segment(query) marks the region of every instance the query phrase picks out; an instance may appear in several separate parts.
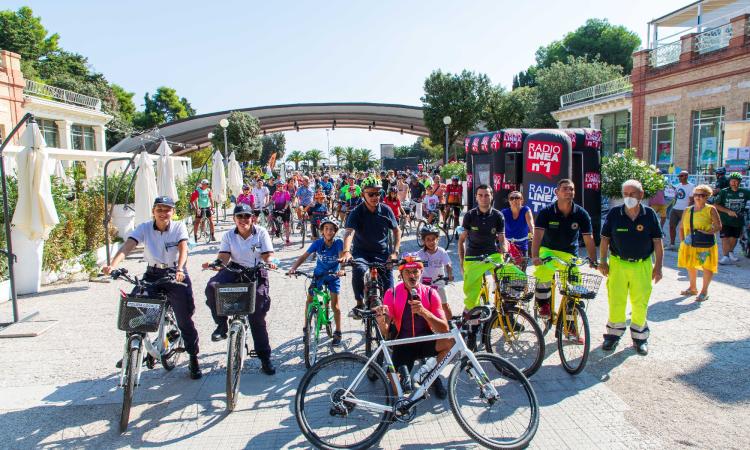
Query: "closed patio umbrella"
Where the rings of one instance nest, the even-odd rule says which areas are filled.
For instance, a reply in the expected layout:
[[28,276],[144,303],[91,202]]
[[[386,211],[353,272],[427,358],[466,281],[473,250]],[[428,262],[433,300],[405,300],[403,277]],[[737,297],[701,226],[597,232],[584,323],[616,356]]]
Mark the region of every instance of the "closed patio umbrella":
[[221,205],[227,198],[226,189],[227,183],[222,156],[220,152],[215,152],[212,158],[213,162],[212,173],[212,184],[211,188],[212,192],[213,200]]
[[61,179],[64,184],[68,185],[72,184],[72,181],[65,171],[65,170],[60,160],[56,160],[54,167],[53,175]]
[[236,161],[235,152],[232,152],[229,158],[228,171],[228,186],[232,194],[236,196],[240,194],[243,185],[242,170],[240,166],[239,162]]
[[7,175],[16,176],[17,172],[16,155],[7,152],[2,155],[4,160],[5,172]]
[[152,208],[154,200],[158,195],[158,190],[152,161],[145,149],[135,158],[135,164],[138,171],[136,176],[135,187],[135,225],[148,221],[152,218]]
[[178,194],[175,182],[175,177],[174,162],[171,156],[172,152],[166,140],[162,140],[157,152],[160,156],[157,161],[157,179],[158,195],[171,197],[176,203]]
[[48,166],[48,156],[44,139],[36,122],[31,122],[26,128],[21,138],[21,144],[24,148],[18,155],[17,161],[18,167],[18,197],[16,209],[13,216],[12,225],[30,240],[46,239],[51,231],[59,222],[51,191],[51,181]]

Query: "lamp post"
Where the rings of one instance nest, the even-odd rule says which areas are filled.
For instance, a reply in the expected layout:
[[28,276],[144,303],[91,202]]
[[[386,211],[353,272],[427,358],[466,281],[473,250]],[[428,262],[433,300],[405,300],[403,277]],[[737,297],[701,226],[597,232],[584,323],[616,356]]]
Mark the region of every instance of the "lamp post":
[[445,137],[444,160],[444,165],[448,163],[448,158],[449,136],[449,124],[450,126],[452,120],[450,116],[446,116],[443,118],[443,122],[445,126]]
[[229,123],[229,121],[225,118],[221,120],[220,119],[219,125],[223,128],[224,140],[224,156],[225,164],[228,159],[227,140],[227,130]]

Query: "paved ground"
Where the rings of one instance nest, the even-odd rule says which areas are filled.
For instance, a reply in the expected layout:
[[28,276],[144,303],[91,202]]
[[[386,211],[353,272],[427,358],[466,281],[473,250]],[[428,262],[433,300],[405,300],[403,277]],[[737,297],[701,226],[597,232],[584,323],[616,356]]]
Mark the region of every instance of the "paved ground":
[[[124,335],[115,328],[117,288],[124,285],[82,282],[45,287],[40,294],[21,299],[23,310],[40,310],[40,320],[58,320],[59,324],[38,338],[0,340],[0,432],[4,448],[72,447],[105,448],[168,446],[178,448],[291,448],[310,447],[299,432],[290,404],[303,371],[300,334],[304,290],[302,280],[291,280],[275,272],[271,279],[273,303],[269,318],[270,334],[279,371],[273,378],[260,374],[258,360],[249,360],[244,369],[239,403],[235,413],[224,413],[225,344],[209,341],[213,326],[202,289],[211,273],[199,271],[200,262],[213,260],[217,245],[201,245],[192,250],[189,265],[197,300],[196,321],[201,334],[202,360],[205,376],[201,381],[188,380],[185,360],[170,374],[159,368],[145,372],[135,398],[130,429],[124,436],[116,432],[121,399],[114,362],[120,358]],[[626,337],[614,353],[604,354],[600,348],[606,315],[606,289],[590,304],[589,314],[594,342],[589,364],[584,372],[572,378],[561,369],[553,340],[548,341],[548,355],[541,370],[532,378],[542,409],[540,428],[531,446],[537,448],[675,448],[693,446],[700,448],[745,448],[750,440],[750,378],[746,374],[750,361],[750,320],[746,310],[750,299],[750,260],[742,260],[738,266],[722,267],[711,289],[711,299],[702,305],[678,294],[687,285],[684,271],[675,270],[676,253],[668,252],[664,280],[655,287],[649,317],[652,333],[650,355],[637,357]],[[471,440],[460,430],[446,403],[431,399],[420,406],[418,418],[410,426],[393,425],[381,443],[383,448],[475,448]],[[359,350],[361,339],[358,322],[345,320],[345,346]],[[277,254],[286,268],[300,252],[298,245]],[[459,282],[451,294],[451,305],[458,311],[462,302]],[[136,255],[124,264],[134,272],[143,269]],[[348,285],[342,296],[345,307],[354,304]],[[0,319],[10,318],[10,305],[0,305]],[[411,238],[405,249],[416,247]]]

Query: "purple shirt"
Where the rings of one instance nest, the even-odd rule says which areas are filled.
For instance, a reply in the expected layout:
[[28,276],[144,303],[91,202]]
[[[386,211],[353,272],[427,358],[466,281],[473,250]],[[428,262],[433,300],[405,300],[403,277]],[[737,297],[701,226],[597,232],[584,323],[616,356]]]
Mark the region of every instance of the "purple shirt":
[[284,208],[287,202],[291,201],[291,197],[288,191],[276,191],[272,197],[274,204],[274,209],[279,210]]

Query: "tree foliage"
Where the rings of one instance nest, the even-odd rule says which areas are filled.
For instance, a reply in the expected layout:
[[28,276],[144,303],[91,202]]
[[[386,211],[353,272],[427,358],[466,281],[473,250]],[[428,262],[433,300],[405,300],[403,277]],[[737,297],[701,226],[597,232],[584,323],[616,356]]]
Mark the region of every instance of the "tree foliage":
[[42,25],[40,17],[34,17],[32,9],[28,7],[21,7],[15,12],[8,10],[0,12],[0,48],[19,54],[24,61],[35,61],[58,49],[59,34],[48,35],[46,28]]
[[341,161],[343,158],[345,150],[344,147],[338,146],[336,146],[330,149],[330,156],[332,156],[336,159],[336,163],[337,167],[340,167],[341,163]]
[[261,144],[262,148],[260,160],[260,165],[265,166],[267,165],[273,153],[276,153],[276,160],[281,161],[285,155],[286,149],[286,141],[284,133],[273,133],[261,137]]
[[537,115],[538,103],[538,97],[536,88],[524,86],[513,90],[509,92],[498,89],[494,91],[486,108],[484,117],[488,130],[497,130],[505,128],[530,128],[543,126]]
[[[232,111],[227,118],[229,124],[227,128],[227,156],[234,150],[237,161],[242,162],[253,160],[259,160],[261,155],[262,147],[260,136],[261,131],[258,119],[244,112],[238,111]],[[211,143],[215,148],[224,150],[224,129],[217,123],[213,130],[213,136]]]
[[621,187],[626,180],[633,179],[637,180],[642,183],[645,197],[648,198],[652,196],[657,192],[665,187],[665,179],[656,166],[647,164],[646,162],[638,158],[636,154],[636,149],[630,148],[609,157],[604,157],[602,162],[601,169],[602,184],[601,189],[602,195],[612,198],[622,198]]
[[304,156],[305,160],[309,162],[313,166],[313,170],[317,170],[319,162],[325,159],[325,154],[320,150],[316,149],[312,149],[305,152]]
[[141,129],[148,129],[166,123],[194,116],[196,112],[184,97],[180,98],[175,89],[163,86],[160,86],[153,95],[147,92],[144,97],[145,109],[142,113],[137,114],[135,122],[137,127]]
[[287,157],[287,161],[289,161],[293,162],[295,166],[295,170],[299,170],[299,163],[305,160],[305,155],[302,151],[296,150],[291,152],[290,152],[288,156]]

